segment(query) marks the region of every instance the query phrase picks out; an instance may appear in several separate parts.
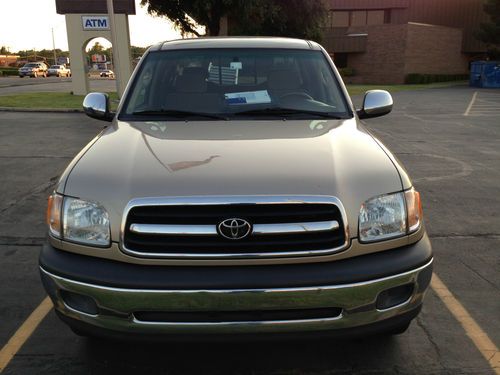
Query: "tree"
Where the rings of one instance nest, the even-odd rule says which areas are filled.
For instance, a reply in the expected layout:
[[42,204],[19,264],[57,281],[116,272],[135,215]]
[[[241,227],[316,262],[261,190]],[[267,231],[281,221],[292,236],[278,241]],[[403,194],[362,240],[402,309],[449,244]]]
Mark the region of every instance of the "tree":
[[223,17],[228,17],[230,26],[229,35],[256,35],[285,36],[314,39],[319,40],[321,35],[320,25],[327,13],[322,0],[141,0],[141,5],[146,6],[149,13],[158,16],[167,16],[183,34],[191,33],[197,36],[202,36],[196,29],[197,24],[205,26],[209,36],[219,35],[220,29],[220,22]]
[[327,14],[323,1],[319,0],[275,0],[267,1],[263,0],[255,2],[255,6],[247,7],[246,12],[246,17],[236,18],[236,22],[232,23],[229,31],[231,35],[259,35],[291,37],[321,41],[322,32],[321,27]]
[[0,49],[0,55],[6,55],[11,53],[8,47],[4,46],[1,46]]
[[[197,36],[201,36],[197,30],[197,24],[205,26],[207,31],[208,35],[218,35],[220,30],[220,22],[221,18],[229,13],[236,3],[244,1],[245,0],[141,0],[141,5],[146,6],[148,13],[158,16],[164,16],[173,22],[176,27],[180,30],[182,34],[193,34]],[[253,0],[246,0],[250,2]]]
[[486,44],[490,55],[493,58],[500,58],[500,0],[488,0],[483,7],[484,11],[488,14],[490,18],[490,22],[485,23],[481,23],[479,32],[477,34],[478,39]]

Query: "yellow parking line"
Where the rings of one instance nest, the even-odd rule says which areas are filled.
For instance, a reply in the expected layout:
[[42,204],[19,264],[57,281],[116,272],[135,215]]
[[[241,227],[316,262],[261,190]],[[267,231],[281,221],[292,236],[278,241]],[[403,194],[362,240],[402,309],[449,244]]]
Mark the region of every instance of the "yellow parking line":
[[450,312],[458,321],[462,326],[466,333],[497,375],[500,375],[500,351],[487,335],[475,321],[460,302],[456,299],[450,291],[437,275],[433,274],[431,283],[431,287],[443,302]]
[[2,373],[12,359],[36,329],[51,309],[52,309],[53,305],[49,297],[46,297],[34,311],[30,315],[0,351],[0,373]]

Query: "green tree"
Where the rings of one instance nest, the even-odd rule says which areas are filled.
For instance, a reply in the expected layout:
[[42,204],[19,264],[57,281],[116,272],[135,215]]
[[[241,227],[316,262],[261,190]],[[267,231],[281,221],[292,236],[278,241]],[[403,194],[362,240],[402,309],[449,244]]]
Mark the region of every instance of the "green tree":
[[323,1],[319,0],[272,0],[268,1],[262,0],[253,2],[252,6],[244,5],[246,16],[240,18],[234,15],[229,32],[232,35],[259,35],[293,37],[320,41],[322,33],[321,27],[327,14]]
[[326,11],[322,0],[141,0],[141,5],[146,6],[149,13],[158,16],[164,16],[171,20],[182,33],[190,33],[201,36],[196,29],[197,24],[205,26],[208,35],[219,35],[220,29],[220,22],[223,16],[229,18],[229,34],[234,35],[256,35],[285,36],[316,39],[320,39],[321,33],[320,26]]
[[8,47],[4,46],[1,46],[0,49],[0,54],[2,55],[6,55],[11,53]]
[[490,21],[491,22],[481,23],[479,32],[477,34],[478,39],[486,44],[490,55],[493,58],[500,58],[500,0],[488,0],[483,7],[484,11],[489,15]]
[[[206,27],[207,35],[218,35],[220,30],[220,19],[229,13],[236,3],[244,1],[245,0],[141,0],[141,5],[146,6],[148,13],[158,16],[164,16],[171,20],[178,29],[184,34],[190,33],[200,37],[201,35],[196,29],[198,24]],[[254,0],[246,0],[251,2]]]

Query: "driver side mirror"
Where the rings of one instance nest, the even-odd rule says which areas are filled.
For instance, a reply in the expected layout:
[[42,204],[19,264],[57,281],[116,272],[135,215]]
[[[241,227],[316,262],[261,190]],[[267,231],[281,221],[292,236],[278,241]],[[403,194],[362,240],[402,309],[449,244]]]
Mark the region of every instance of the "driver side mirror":
[[392,97],[390,93],[384,90],[370,90],[365,93],[362,108],[357,111],[359,118],[362,119],[377,117],[382,116],[391,112],[393,105],[393,101]]
[[100,120],[111,122],[114,116],[114,113],[110,111],[109,98],[108,94],[100,93],[88,93],[84,99],[83,104],[83,110],[89,117],[94,118]]

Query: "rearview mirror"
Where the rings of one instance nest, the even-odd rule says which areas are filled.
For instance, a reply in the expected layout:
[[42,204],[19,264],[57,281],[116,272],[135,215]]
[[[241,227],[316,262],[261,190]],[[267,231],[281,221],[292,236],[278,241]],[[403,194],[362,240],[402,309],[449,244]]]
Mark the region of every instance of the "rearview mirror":
[[88,93],[84,99],[83,104],[83,110],[89,117],[110,122],[113,118],[115,114],[110,111],[109,99],[109,95],[102,93]]
[[362,108],[356,112],[360,119],[372,118],[382,116],[391,112],[393,105],[393,101],[392,97],[388,91],[382,90],[370,90],[365,93]]

